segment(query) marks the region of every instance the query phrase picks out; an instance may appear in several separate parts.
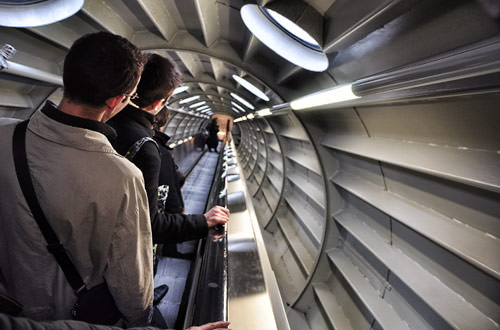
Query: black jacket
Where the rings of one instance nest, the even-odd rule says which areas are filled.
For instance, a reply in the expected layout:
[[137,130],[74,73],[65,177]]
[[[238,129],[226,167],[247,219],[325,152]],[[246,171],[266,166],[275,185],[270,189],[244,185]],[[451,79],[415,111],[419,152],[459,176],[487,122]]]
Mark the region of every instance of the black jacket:
[[165,204],[165,213],[182,213],[184,209],[184,205],[181,191],[180,180],[178,172],[178,167],[175,163],[171,151],[172,149],[168,146],[169,136],[164,133],[154,130],[154,138],[160,148],[161,166],[159,177],[159,185],[167,185],[169,189],[168,195]]
[[[150,211],[153,239],[154,243],[178,242],[201,238],[206,236],[208,232],[208,227],[204,215],[162,214],[158,213],[157,198],[158,200],[158,189],[161,161],[160,153],[158,148],[153,142],[147,142],[143,146],[132,160],[132,161],[143,173]],[[118,137],[111,143],[118,153],[124,155],[135,142],[144,137],[153,137],[152,123],[154,118],[151,114],[136,108],[129,104],[128,106],[106,123],[110,125],[116,130]]]

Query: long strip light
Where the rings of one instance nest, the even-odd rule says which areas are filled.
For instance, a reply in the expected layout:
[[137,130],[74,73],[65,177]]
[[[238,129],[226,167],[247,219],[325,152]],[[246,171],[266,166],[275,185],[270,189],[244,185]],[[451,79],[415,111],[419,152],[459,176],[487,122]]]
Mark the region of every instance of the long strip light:
[[175,95],[183,92],[189,89],[189,87],[187,86],[179,86],[181,87],[177,87],[174,91],[172,95]]
[[203,110],[209,108],[209,106],[208,105],[204,105],[200,107],[194,110],[198,111]]
[[256,111],[256,114],[261,117],[267,116],[272,114],[271,110],[269,108],[266,108]]
[[239,110],[243,111],[241,112],[246,112],[246,110],[240,106],[240,105],[233,101],[231,101],[231,104]]
[[236,109],[238,108],[232,107],[232,110],[237,113],[240,113],[240,110]]
[[308,95],[295,100],[290,103],[291,108],[295,110],[300,110],[319,106],[329,104],[341,102],[353,99],[359,98],[359,96],[355,95],[352,90],[352,84],[344,85],[338,86]]
[[196,96],[189,97],[185,99],[180,100],[179,103],[179,104],[183,104],[188,103],[192,101],[196,100],[200,98],[200,95],[196,95]]
[[244,99],[236,94],[231,92],[230,95],[238,101],[250,109],[254,110],[255,108],[254,106]]
[[262,99],[266,102],[270,100],[269,97],[254,85],[249,82],[243,78],[233,74],[232,77],[235,80],[242,86],[256,96]]
[[206,103],[206,101],[200,101],[202,102],[198,102],[193,104],[188,107],[190,108],[195,108]]

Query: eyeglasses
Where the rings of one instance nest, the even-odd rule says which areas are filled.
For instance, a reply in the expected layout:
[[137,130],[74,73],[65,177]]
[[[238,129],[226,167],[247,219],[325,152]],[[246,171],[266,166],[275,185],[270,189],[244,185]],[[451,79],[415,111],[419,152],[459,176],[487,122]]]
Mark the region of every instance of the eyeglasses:
[[136,92],[133,94],[123,94],[123,95],[128,97],[131,101],[132,100],[139,98],[138,93]]

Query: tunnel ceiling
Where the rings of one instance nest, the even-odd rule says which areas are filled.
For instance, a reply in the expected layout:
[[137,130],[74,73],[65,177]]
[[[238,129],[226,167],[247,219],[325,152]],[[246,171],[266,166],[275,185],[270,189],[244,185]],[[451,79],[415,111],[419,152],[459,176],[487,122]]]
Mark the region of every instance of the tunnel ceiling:
[[[86,0],[82,9],[74,16],[50,25],[22,29],[0,27],[0,40],[15,47],[18,53],[10,60],[60,76],[64,55],[75,39],[84,34],[99,31],[108,31],[128,38],[142,49],[168,56],[175,61],[184,75],[185,85],[190,87],[188,94],[197,95],[217,112],[238,116],[232,109],[230,93],[236,93],[252,103],[257,110],[290,101],[300,96],[339,84],[353,81],[425,58],[476,39],[496,33],[496,27],[480,19],[489,13],[474,1],[393,1],[379,0],[367,2],[362,0],[254,1],[228,0]],[[329,61],[328,69],[323,72],[312,72],[286,61],[263,44],[247,29],[240,15],[240,8],[248,3],[278,10],[308,27],[321,34],[319,42]],[[37,106],[50,90],[50,84],[41,84],[25,78],[13,77],[0,72],[0,94],[4,100],[2,107],[28,108]],[[454,17],[470,19],[467,28],[460,28],[460,21],[453,22],[461,32],[450,36],[445,45],[432,39],[432,30],[424,31],[413,39],[407,35],[422,23],[430,29],[440,24],[435,22],[453,23],[443,16],[443,10],[451,11],[459,12]],[[231,78],[233,74],[243,77],[265,92],[271,101],[266,102],[253,95]],[[314,14],[315,22],[309,22],[291,8]],[[169,104],[173,107],[181,107],[177,102],[188,95],[184,93],[174,96]],[[390,42],[401,51],[388,53],[383,51]]]

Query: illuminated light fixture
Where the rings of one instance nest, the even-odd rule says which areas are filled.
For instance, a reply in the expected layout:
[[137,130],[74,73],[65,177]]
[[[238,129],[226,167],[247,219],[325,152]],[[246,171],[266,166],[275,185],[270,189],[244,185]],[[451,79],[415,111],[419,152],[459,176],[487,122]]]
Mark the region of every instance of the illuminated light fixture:
[[231,92],[230,95],[235,99],[250,109],[255,109],[255,107],[247,101],[241,97],[236,94]]
[[77,13],[82,7],[85,0],[0,0],[0,26],[17,27],[33,27],[46,25],[63,20]]
[[189,140],[190,139],[186,138],[182,141],[185,143],[189,141]]
[[201,105],[205,104],[207,102],[205,101],[200,101],[202,102],[198,102],[193,104],[188,107],[191,108],[195,108],[200,106]]
[[236,109],[238,108],[232,107],[232,111],[238,113],[240,113],[240,110]]
[[171,148],[174,148],[176,145],[176,143],[173,143],[169,144],[170,149]]
[[183,140],[179,140],[178,142],[177,140],[177,145],[180,145],[184,143],[184,141]]
[[291,102],[290,105],[292,109],[297,110],[311,108],[323,105],[346,101],[349,100],[359,98],[359,96],[355,95],[352,90],[352,84],[344,85],[338,86],[328,89],[311,94],[300,98]]
[[201,113],[206,113],[211,111],[211,108],[209,108],[202,110]]
[[235,80],[242,86],[256,96],[262,99],[266,102],[270,100],[268,96],[255,86],[243,78],[236,75],[232,75],[232,78]]
[[190,136],[189,135],[188,140],[192,140],[193,138],[194,137]]
[[191,102],[200,98],[200,96],[198,95],[190,97],[180,100],[179,103],[179,104],[183,104]]
[[240,11],[243,22],[256,38],[276,53],[290,62],[307,70],[318,72],[325,71],[329,65],[327,57],[319,45],[310,35],[297,25],[278,13],[270,9],[262,8],[257,5],[251,4],[247,4],[242,7]]
[[203,109],[207,109],[210,107],[208,105],[204,105],[196,109],[196,111],[205,110]]
[[247,119],[251,119],[250,120],[255,118],[255,115],[251,113],[247,115]]
[[265,108],[260,110],[259,110],[255,113],[259,116],[262,117],[267,116],[272,114],[271,110],[269,108]]
[[179,86],[181,87],[177,87],[174,91],[172,95],[175,95],[183,92],[189,89],[189,87],[187,86]]
[[240,106],[240,105],[233,101],[231,101],[231,104],[237,109],[243,112],[246,112],[246,110]]

